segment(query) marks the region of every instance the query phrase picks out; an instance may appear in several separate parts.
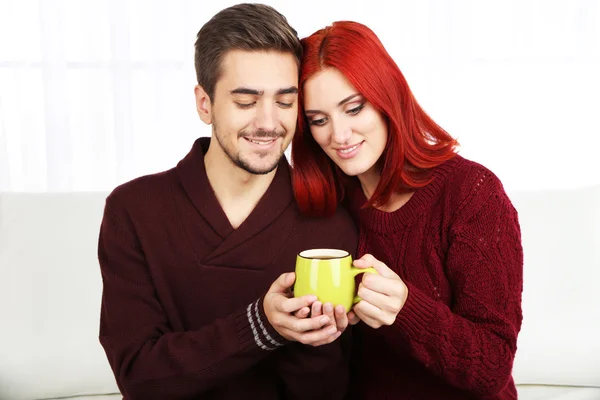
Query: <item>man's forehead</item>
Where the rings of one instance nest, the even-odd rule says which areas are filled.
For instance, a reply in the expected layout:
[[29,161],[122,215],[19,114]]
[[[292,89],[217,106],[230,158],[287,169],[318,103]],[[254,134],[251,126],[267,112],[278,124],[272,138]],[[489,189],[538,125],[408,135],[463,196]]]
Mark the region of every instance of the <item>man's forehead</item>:
[[297,61],[293,53],[274,50],[248,50],[234,49],[226,52],[222,57],[222,64],[236,65],[240,63],[257,62],[265,62],[266,60],[283,62],[287,63],[291,62],[297,66]]
[[274,93],[294,87],[297,87],[298,81],[298,71],[297,64],[293,55],[286,53],[271,51],[245,51],[235,50],[227,53],[223,60],[221,67],[221,77],[222,89],[230,92],[239,88],[244,88],[264,93]]

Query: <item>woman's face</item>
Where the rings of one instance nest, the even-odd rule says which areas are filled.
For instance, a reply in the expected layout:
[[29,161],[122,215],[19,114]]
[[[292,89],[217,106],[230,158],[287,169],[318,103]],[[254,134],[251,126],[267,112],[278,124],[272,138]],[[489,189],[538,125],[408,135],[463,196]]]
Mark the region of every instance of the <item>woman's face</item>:
[[351,84],[339,70],[332,68],[328,68],[320,71],[307,80],[303,86],[304,108],[311,132],[315,140],[344,173],[351,176],[356,176],[373,171],[385,148],[388,134],[387,124],[382,116]]

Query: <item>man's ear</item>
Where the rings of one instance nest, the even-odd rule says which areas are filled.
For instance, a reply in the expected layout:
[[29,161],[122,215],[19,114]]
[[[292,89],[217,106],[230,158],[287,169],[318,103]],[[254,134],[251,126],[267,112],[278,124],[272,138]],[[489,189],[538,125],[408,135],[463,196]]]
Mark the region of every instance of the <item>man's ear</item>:
[[211,100],[209,96],[201,85],[196,85],[194,89],[195,96],[196,100],[196,106],[198,114],[201,120],[205,123],[209,125],[212,123],[211,112],[211,106],[212,108]]

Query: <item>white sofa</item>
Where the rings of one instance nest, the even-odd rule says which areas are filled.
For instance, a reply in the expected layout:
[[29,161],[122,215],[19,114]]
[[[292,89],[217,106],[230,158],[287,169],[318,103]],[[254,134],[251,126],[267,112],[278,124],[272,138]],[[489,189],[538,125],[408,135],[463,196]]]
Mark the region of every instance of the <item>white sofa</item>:
[[[0,197],[0,332],[0,400],[25,400],[69,397],[77,399],[91,398],[98,400],[121,398],[102,349],[97,339],[101,288],[101,281],[96,255],[97,237],[106,193],[34,194],[2,193]],[[509,193],[520,215],[525,253],[524,293],[523,297],[524,319],[514,371],[521,399],[566,400],[600,399],[600,186],[577,190]]]

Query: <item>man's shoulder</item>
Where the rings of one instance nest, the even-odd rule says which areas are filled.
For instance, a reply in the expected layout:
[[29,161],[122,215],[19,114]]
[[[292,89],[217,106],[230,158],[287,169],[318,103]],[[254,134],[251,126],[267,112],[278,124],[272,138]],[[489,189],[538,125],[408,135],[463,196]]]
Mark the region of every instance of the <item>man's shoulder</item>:
[[296,224],[294,231],[296,240],[301,241],[304,249],[313,248],[343,248],[348,250],[349,252],[354,253],[358,234],[358,230],[354,221],[346,209],[340,204],[333,215],[325,217],[312,217],[301,214],[296,205]]
[[291,238],[299,251],[303,250],[319,248],[327,248],[342,249],[347,251],[354,256],[356,253],[358,238],[358,230],[353,220],[344,207],[339,206],[333,215],[325,217],[311,217],[303,215],[297,210],[297,222]]
[[175,182],[174,173],[174,168],[163,172],[141,176],[119,185],[107,196],[107,205],[131,210],[141,206],[141,204],[151,204],[156,202],[160,202],[161,198],[165,198],[171,191]]
[[305,215],[301,213],[296,203],[294,201],[294,211],[297,217],[297,220],[301,222],[301,225],[309,227],[319,226],[325,228],[335,229],[337,227],[354,227],[355,224],[351,216],[347,210],[343,205],[338,205],[333,215],[329,216],[314,217]]
[[342,204],[338,205],[334,214],[329,218],[332,224],[341,226],[347,228],[355,228],[355,224],[353,219],[348,211]]

